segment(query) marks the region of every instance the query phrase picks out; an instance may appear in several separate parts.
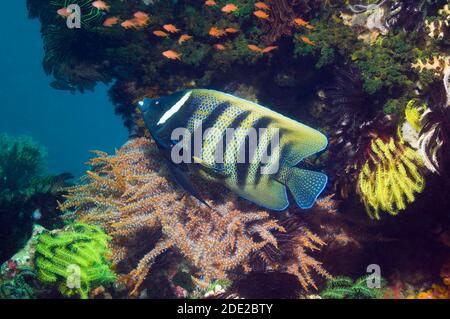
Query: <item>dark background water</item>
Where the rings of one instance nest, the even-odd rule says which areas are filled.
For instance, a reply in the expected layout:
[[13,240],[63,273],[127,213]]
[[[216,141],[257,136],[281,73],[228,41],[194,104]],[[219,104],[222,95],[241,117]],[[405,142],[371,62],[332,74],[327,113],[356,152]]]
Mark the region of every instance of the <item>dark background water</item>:
[[99,85],[94,92],[78,93],[74,95],[69,92],[55,90],[48,85],[54,80],[45,74],[41,65],[43,54],[42,41],[40,37],[40,26],[38,20],[28,20],[25,0],[3,1],[0,13],[1,26],[0,31],[0,131],[12,135],[24,134],[32,136],[35,140],[47,148],[49,173],[70,172],[76,176],[80,176],[85,170],[85,162],[90,156],[89,150],[98,149],[103,151],[112,152],[115,147],[119,147],[127,139],[127,132],[118,116],[114,115],[113,107],[107,97],[107,87]]

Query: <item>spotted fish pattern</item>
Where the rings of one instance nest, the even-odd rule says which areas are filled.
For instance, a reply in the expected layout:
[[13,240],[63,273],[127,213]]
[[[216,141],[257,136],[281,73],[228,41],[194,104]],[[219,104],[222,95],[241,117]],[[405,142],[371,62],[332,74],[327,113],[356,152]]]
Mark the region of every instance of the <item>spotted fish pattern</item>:
[[[196,89],[176,93],[160,99],[145,99],[140,106],[144,116],[144,120],[154,138],[167,141],[167,135],[177,127],[186,127],[192,136],[200,130],[203,135],[201,156],[194,158],[199,174],[204,178],[222,184],[242,197],[268,209],[281,211],[290,206],[286,190],[289,189],[300,208],[310,208],[323,190],[327,182],[327,178],[325,174],[296,167],[303,159],[325,149],[328,142],[326,137],[318,131],[255,103],[218,91],[202,89]],[[249,134],[250,129],[254,129],[255,135]],[[235,129],[228,135],[229,129]],[[267,150],[271,150],[271,155],[267,154]]]

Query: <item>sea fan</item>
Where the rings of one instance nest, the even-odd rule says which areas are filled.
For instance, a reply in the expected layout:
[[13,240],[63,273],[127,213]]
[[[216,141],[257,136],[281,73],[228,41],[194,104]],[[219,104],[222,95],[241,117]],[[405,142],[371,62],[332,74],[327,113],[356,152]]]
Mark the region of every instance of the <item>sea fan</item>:
[[[113,237],[113,263],[121,273],[130,273],[123,276],[130,286],[132,295],[136,296],[148,273],[154,269],[155,263],[167,252],[180,256],[195,269],[195,276],[207,283],[251,270],[252,258],[263,258],[262,249],[269,246],[278,250],[277,234],[286,232],[283,226],[269,213],[250,203],[238,201],[231,193],[226,194],[221,188],[211,187],[204,183],[198,185],[203,198],[215,209],[211,209],[189,196],[183,198],[174,185],[166,176],[167,172],[154,143],[146,138],[136,138],[131,140],[111,157],[102,152],[96,152],[98,156],[91,160],[92,170],[87,172],[86,184],[70,189],[68,198],[61,206],[61,210],[67,213],[67,218],[74,217],[80,222],[99,224]],[[294,274],[305,287],[314,286],[312,274],[315,271],[322,275],[328,275],[319,263],[308,255],[308,250],[319,250],[323,244],[322,240],[306,229],[296,230],[291,246],[297,251],[290,250],[291,266],[288,270],[284,265],[271,264],[272,268],[278,268],[280,272],[288,272]],[[147,233],[147,242],[143,246],[139,234]],[[129,264],[134,264],[134,260],[139,261],[130,272]]]

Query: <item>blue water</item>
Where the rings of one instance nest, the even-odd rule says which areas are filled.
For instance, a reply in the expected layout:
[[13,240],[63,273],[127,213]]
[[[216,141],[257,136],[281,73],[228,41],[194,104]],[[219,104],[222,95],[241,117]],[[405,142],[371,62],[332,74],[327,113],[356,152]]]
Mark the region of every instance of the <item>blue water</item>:
[[39,31],[40,26],[38,20],[28,20],[25,1],[4,1],[0,15],[0,20],[2,24],[0,31],[1,48],[0,53],[0,132],[5,132],[11,135],[28,134],[48,149],[48,165],[50,173],[70,172],[76,176],[81,176],[85,170],[85,162],[90,156],[89,150],[95,149],[112,152],[126,140],[127,132],[118,116],[114,115],[113,106],[109,101],[107,95],[107,87],[99,85],[94,92],[78,93],[73,95],[69,92],[55,90],[48,85],[52,82],[52,77],[46,76],[41,65],[43,54],[42,42]]

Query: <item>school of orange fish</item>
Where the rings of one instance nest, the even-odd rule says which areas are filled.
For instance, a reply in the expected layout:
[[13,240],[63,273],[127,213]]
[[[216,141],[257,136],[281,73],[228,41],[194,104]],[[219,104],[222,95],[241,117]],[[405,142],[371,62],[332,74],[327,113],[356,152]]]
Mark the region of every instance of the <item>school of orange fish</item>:
[[[138,29],[146,27],[150,22],[150,18],[148,14],[144,12],[138,11],[134,13],[133,18],[122,21],[119,17],[108,17],[103,23],[103,27],[112,27],[119,23],[125,29]],[[270,18],[270,6],[263,2],[256,2],[253,15],[259,19],[266,20]],[[230,34],[238,33],[240,31],[232,26],[224,29],[220,29],[216,26],[212,26],[209,31],[209,35],[214,38],[219,38],[224,37]],[[162,26],[162,30],[156,30],[151,33],[157,37],[166,38],[172,34],[176,34],[182,31],[172,24],[167,24]],[[268,46],[264,48],[258,46],[254,44],[249,44],[248,49],[254,52],[262,54],[266,54],[278,48],[277,46]],[[173,50],[168,50],[161,53],[165,58],[173,60],[181,60],[181,54]],[[91,5],[101,11],[109,11],[110,7],[104,0],[93,1]],[[302,27],[311,30],[315,27],[301,18],[295,18],[293,24],[298,27]],[[232,13],[240,9],[234,4],[227,4],[220,9],[226,14]],[[61,8],[57,10],[57,14],[64,18],[68,18],[72,13],[66,8]],[[179,36],[178,43],[180,45],[193,38],[190,34],[184,33]],[[225,45],[217,42],[213,47],[216,51],[223,51],[227,49]],[[306,36],[301,36],[300,39],[305,43],[314,47],[315,43]],[[213,7],[219,5],[213,0],[206,0],[204,4],[208,7]]]

